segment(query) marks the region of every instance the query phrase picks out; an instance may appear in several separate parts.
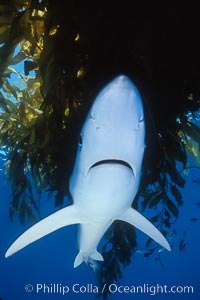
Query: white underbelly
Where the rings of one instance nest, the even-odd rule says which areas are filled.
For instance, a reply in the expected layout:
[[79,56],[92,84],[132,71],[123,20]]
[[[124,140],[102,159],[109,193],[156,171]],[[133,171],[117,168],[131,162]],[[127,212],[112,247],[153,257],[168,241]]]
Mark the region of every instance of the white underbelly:
[[90,170],[88,174],[76,188],[74,192],[74,202],[79,208],[82,215],[87,218],[99,218],[99,220],[103,219],[114,218],[117,216],[122,214],[131,204],[134,198],[138,188],[138,182],[136,182],[134,175],[131,169],[127,167],[115,164],[111,165],[101,165]]

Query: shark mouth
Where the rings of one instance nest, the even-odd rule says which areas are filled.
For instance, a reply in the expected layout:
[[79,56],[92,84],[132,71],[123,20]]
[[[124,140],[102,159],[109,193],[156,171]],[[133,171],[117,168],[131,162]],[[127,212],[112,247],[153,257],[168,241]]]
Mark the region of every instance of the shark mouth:
[[134,175],[134,172],[130,164],[127,162],[123,160],[113,159],[107,159],[105,160],[101,160],[95,163],[91,166],[89,170],[91,170],[91,169],[101,165],[106,165],[106,164],[110,165],[113,164],[111,165],[115,164],[124,166],[130,169],[133,173]]

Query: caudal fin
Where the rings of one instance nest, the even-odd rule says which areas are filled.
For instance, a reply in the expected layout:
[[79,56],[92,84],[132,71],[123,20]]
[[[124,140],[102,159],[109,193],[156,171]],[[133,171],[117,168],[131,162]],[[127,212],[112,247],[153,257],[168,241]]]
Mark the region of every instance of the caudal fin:
[[80,223],[81,220],[79,216],[75,206],[73,205],[64,208],[50,215],[37,223],[27,230],[20,236],[16,239],[14,243],[10,246],[5,255],[5,257],[8,257],[30,244],[48,234],[68,225],[79,223]]
[[78,267],[81,263],[85,261],[87,263],[89,259],[95,260],[102,261],[104,260],[102,255],[95,249],[94,251],[90,252],[88,252],[80,251],[76,257],[74,263],[74,268]]
[[163,247],[169,251],[171,251],[171,248],[168,242],[161,232],[149,221],[142,215],[139,212],[132,208],[129,208],[124,214],[120,216],[119,220],[121,220],[129,223],[137,228],[143,232],[154,240]]

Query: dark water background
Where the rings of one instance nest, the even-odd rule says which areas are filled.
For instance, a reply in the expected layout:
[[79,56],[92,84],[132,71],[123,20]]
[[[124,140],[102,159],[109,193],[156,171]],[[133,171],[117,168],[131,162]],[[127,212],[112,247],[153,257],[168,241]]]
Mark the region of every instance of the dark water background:
[[[11,257],[6,259],[4,257],[5,252],[13,240],[27,228],[31,225],[28,223],[22,226],[16,217],[12,223],[9,218],[10,186],[5,180],[2,170],[0,176],[0,275],[0,296],[4,300],[35,300],[88,299],[86,300],[94,299],[97,294],[93,292],[77,293],[71,291],[73,285],[78,284],[83,287],[91,284],[95,285],[95,280],[93,275],[85,263],[74,270],[73,265],[74,259],[77,253],[77,226],[70,226],[59,230],[45,237],[20,251]],[[187,183],[183,190],[184,200],[184,206],[181,208],[179,218],[176,224],[177,235],[173,236],[170,242],[173,248],[171,252],[165,251],[161,253],[161,258],[164,266],[157,262],[153,256],[146,258],[141,253],[137,253],[133,256],[131,265],[123,270],[123,277],[117,286],[134,286],[138,285],[155,286],[193,286],[193,293],[188,294],[180,293],[173,294],[159,293],[152,296],[153,292],[136,294],[121,292],[113,293],[110,297],[111,300],[124,299],[191,299],[200,299],[200,277],[199,273],[200,263],[200,208],[198,204],[200,201],[200,184],[194,182],[193,180],[200,178],[200,171],[197,169],[191,169],[187,178]],[[67,286],[71,289],[67,294],[63,295],[59,290],[55,292],[45,292],[41,290],[37,294],[36,289],[36,284],[45,284],[50,287],[57,283],[59,287]],[[43,217],[54,211],[54,206],[53,201],[47,200],[47,195],[44,194],[41,203],[41,215]],[[180,243],[184,238],[186,245],[184,251],[179,251]],[[26,284],[30,284],[34,287],[32,292],[25,292]],[[142,242],[144,235],[138,232],[138,240]]]

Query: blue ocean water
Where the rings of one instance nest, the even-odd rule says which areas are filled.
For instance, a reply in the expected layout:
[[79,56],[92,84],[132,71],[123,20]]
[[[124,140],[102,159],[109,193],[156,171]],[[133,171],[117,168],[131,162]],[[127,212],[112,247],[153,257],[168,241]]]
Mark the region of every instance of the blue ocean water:
[[[59,230],[43,238],[7,259],[4,258],[5,251],[16,238],[20,234],[30,227],[29,222],[22,226],[16,217],[12,222],[9,217],[10,189],[10,185],[5,179],[3,172],[0,172],[0,186],[1,192],[0,209],[0,297],[4,300],[36,300],[93,299],[97,296],[96,291],[96,281],[90,269],[84,264],[74,270],[73,265],[74,259],[77,253],[77,226],[70,226]],[[117,284],[110,287],[111,292],[110,299],[116,300],[123,299],[183,299],[192,300],[200,299],[200,278],[199,274],[200,262],[200,244],[199,240],[200,218],[200,209],[199,205],[200,199],[200,171],[197,169],[191,169],[187,178],[187,182],[183,190],[184,202],[184,206],[181,208],[179,217],[175,226],[177,234],[171,238],[172,252],[165,251],[161,253],[162,264],[156,261],[154,256],[150,256],[146,258],[141,253],[137,253],[133,256],[131,264],[123,270],[123,277]],[[41,208],[41,215],[44,217],[55,210],[53,201],[47,200],[47,196],[44,193]],[[180,243],[184,239],[187,245],[183,251],[179,251]],[[140,239],[144,236],[137,231]],[[134,290],[139,285],[138,291]],[[189,291],[186,286],[190,287]],[[169,289],[173,286],[172,290]]]

